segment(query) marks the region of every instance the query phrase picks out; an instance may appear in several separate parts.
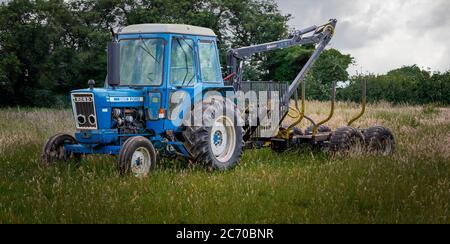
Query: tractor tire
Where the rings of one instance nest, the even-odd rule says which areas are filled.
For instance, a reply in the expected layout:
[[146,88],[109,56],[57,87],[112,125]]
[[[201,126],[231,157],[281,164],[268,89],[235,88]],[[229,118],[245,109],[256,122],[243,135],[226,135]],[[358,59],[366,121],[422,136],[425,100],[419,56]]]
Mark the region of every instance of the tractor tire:
[[[233,168],[239,161],[244,147],[242,121],[237,108],[233,102],[220,96],[210,96],[196,106],[201,106],[202,113],[191,111],[190,122],[185,128],[182,134],[184,139],[184,144],[190,155],[190,160],[197,165],[201,165],[210,170],[218,170],[223,171]],[[196,121],[202,121],[202,125],[191,124]],[[224,112],[226,107],[232,110],[228,114]],[[229,118],[231,113],[234,118]]]
[[156,151],[152,143],[146,138],[141,136],[137,136],[128,138],[123,144],[120,150],[118,160],[118,169],[121,175],[131,174],[138,178],[142,178],[147,176],[155,168],[157,157]]
[[388,156],[394,153],[395,149],[395,139],[393,133],[387,128],[380,126],[376,126],[368,129],[364,131],[364,136],[366,143],[366,148],[369,153],[378,154],[384,156]]
[[76,160],[76,161],[80,160],[82,155],[73,153],[67,154],[64,149],[64,144],[76,144],[77,142],[73,136],[65,134],[58,134],[53,136],[47,140],[43,147],[40,161],[42,166],[49,166],[55,164],[59,162],[65,162],[69,160]]
[[353,150],[357,149],[365,145],[364,141],[365,142],[363,134],[359,130],[352,127],[343,127],[337,129],[332,135],[330,141],[330,151],[334,153],[340,153],[347,154]]
[[[332,131],[329,127],[324,125],[320,125],[318,128],[318,132],[321,133],[331,132]],[[310,126],[305,130],[305,134],[307,135],[311,135],[313,131],[314,126],[312,125]]]

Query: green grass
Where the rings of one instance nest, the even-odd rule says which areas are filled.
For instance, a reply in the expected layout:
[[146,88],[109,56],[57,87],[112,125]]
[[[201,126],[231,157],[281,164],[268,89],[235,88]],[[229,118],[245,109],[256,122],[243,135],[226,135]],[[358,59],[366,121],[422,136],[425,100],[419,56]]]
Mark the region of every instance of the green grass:
[[[115,158],[107,156],[90,156],[78,164],[71,163],[42,169],[38,163],[41,146],[47,137],[57,132],[72,132],[72,119],[69,111],[3,109],[4,119],[0,121],[0,223],[450,223],[450,148],[450,110],[445,108],[393,107],[382,104],[374,105],[360,125],[375,121],[391,128],[397,136],[397,152],[391,157],[383,157],[354,155],[346,158],[334,157],[307,149],[276,155],[267,149],[246,151],[239,166],[227,172],[207,172],[200,169],[190,169],[177,162],[163,162],[146,180],[119,176],[115,167]],[[357,107],[339,105],[354,113]],[[326,104],[316,103],[315,107],[323,105],[326,111]],[[330,123],[340,124],[341,120]]]

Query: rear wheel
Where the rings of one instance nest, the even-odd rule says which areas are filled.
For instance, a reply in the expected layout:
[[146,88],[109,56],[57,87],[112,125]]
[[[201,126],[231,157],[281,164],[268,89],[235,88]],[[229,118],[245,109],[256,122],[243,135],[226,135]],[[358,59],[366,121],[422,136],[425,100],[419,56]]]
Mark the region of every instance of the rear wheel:
[[391,155],[395,149],[395,140],[394,136],[391,131],[387,128],[380,126],[376,126],[368,129],[364,131],[364,135],[368,152],[385,156]]
[[156,151],[153,146],[153,145],[147,138],[139,136],[135,136],[127,139],[122,146],[119,153],[118,166],[119,172],[123,175],[127,174],[131,174],[139,178],[145,177],[154,169],[156,162]]
[[71,144],[76,144],[77,142],[73,136],[65,134],[58,134],[48,139],[48,140],[44,146],[42,151],[41,160],[41,164],[45,166],[51,165],[60,162],[64,162],[70,160],[77,160],[81,159],[81,154],[77,154],[72,152],[68,153],[65,150],[64,145]]
[[352,152],[352,151],[357,152],[361,152],[363,148],[364,144],[364,136],[359,130],[352,127],[343,127],[337,129],[332,135],[330,141],[330,150],[335,153],[337,152],[346,154]]
[[[239,162],[243,147],[243,132],[242,128],[239,124],[239,115],[237,110],[235,104],[228,100],[217,96],[211,96],[203,101],[203,114],[199,113],[191,112],[191,122],[196,121],[203,121],[202,126],[187,126],[183,132],[183,137],[186,139],[184,144],[190,155],[192,161],[196,164],[203,165],[209,169],[226,170],[235,166]],[[224,113],[226,107],[231,111]]]

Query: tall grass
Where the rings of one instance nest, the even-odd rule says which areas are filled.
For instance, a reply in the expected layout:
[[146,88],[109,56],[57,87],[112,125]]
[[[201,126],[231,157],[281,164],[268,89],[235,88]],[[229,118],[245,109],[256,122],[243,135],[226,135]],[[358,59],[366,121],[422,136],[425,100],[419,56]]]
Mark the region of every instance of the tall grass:
[[[89,156],[79,164],[71,163],[48,168],[40,168],[38,161],[42,145],[49,136],[61,132],[74,133],[72,116],[70,110],[26,109],[2,109],[0,124],[0,223],[450,223],[450,108],[395,106],[385,103],[369,105],[368,112],[355,126],[364,127],[376,124],[388,126],[396,134],[397,150],[393,156],[383,157],[356,155],[345,157],[334,157],[307,148],[274,155],[269,149],[245,151],[239,167],[227,172],[206,172],[200,169],[191,169],[177,162],[164,162],[147,178],[142,180],[118,175],[115,168],[115,158],[108,156]],[[328,125],[334,129],[343,125],[358,112],[358,104],[338,103],[334,119]],[[316,119],[326,118],[328,111],[328,103],[310,102],[307,106],[307,113]]]

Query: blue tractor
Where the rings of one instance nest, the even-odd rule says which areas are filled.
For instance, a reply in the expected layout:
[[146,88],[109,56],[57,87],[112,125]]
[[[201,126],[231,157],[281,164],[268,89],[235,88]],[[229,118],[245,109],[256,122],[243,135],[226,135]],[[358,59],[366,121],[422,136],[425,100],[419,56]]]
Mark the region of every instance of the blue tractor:
[[[243,62],[253,54],[297,45],[316,44],[316,50],[310,59],[290,86],[270,86],[272,90],[276,87],[280,94],[281,122],[288,113],[290,99],[304,81],[305,74],[331,39],[336,23],[335,19],[321,26],[313,26],[297,32],[288,39],[275,42],[229,50],[227,59],[229,72],[226,83],[222,76],[215,33],[210,29],[188,25],[166,24],[142,24],[125,27],[113,34],[113,39],[108,45],[108,66],[107,83],[104,88],[94,88],[95,81],[88,81],[89,88],[72,91],[70,95],[76,128],[75,136],[60,134],[51,137],[43,147],[42,162],[46,165],[73,159],[78,159],[87,154],[100,154],[117,155],[119,173],[144,177],[149,174],[160,157],[180,158],[212,169],[225,170],[237,165],[245,144],[257,142],[272,142],[274,150],[306,140],[314,143],[331,141],[332,133],[315,128],[311,135],[299,134],[293,138],[291,128],[283,128],[264,138],[257,136],[259,130],[258,126],[250,126],[247,122],[246,110],[238,107],[235,98],[230,94],[249,86],[242,80]],[[196,123],[207,118],[208,123]]]

